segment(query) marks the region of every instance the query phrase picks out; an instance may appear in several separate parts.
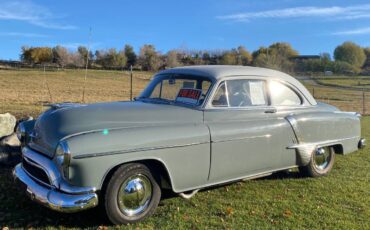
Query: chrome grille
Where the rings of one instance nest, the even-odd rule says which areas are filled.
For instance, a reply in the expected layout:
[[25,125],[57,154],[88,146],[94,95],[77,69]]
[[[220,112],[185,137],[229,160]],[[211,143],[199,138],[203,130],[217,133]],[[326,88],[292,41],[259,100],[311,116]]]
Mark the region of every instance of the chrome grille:
[[41,166],[40,166],[35,162],[25,157],[22,160],[22,166],[25,171],[35,180],[43,185],[47,186],[51,186],[48,175],[47,174],[42,168]]

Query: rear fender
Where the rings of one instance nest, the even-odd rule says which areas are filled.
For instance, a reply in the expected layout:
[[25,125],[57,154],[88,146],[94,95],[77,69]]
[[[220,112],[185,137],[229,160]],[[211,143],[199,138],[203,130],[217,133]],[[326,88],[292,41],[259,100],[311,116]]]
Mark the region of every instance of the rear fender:
[[297,150],[299,158],[300,165],[307,165],[311,158],[312,153],[319,147],[330,146],[341,146],[343,154],[346,154],[357,150],[358,141],[360,140],[361,132],[360,119],[355,113],[351,113],[336,111],[332,111],[328,112],[313,112],[294,115],[289,115],[285,117],[290,124],[293,130],[298,143],[288,147],[288,148]]

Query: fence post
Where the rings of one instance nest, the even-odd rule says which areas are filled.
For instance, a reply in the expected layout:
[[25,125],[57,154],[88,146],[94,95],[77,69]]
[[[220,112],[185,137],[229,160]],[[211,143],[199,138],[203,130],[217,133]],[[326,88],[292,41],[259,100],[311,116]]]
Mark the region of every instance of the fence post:
[[366,110],[365,109],[366,105],[365,100],[365,92],[364,88],[362,92],[363,106],[363,115],[365,115]]
[[133,69],[131,64],[130,69],[130,101],[132,101],[133,97],[133,91],[132,93],[133,89]]
[[315,99],[315,88],[312,88],[312,95]]

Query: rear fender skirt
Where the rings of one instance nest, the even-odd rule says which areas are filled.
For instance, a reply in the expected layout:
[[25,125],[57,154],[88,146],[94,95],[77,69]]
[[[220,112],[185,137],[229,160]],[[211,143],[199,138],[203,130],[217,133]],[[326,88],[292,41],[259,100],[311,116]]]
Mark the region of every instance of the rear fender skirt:
[[311,156],[316,149],[321,147],[338,145],[342,145],[342,142],[348,140],[356,140],[358,139],[357,135],[356,137],[352,137],[334,140],[330,140],[326,141],[311,143],[306,143],[298,144],[286,147],[289,149],[295,149],[298,153],[300,162],[300,165],[306,165],[310,162]]

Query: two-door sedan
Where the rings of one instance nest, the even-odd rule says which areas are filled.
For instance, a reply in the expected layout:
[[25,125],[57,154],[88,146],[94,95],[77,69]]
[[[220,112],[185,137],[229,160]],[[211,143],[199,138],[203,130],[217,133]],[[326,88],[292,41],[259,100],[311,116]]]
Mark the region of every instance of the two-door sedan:
[[63,212],[75,212],[102,205],[111,221],[116,224],[137,222],[151,215],[159,203],[162,189],[169,189],[188,199],[200,189],[220,184],[269,175],[274,172],[298,167],[305,175],[316,177],[326,175],[332,169],[336,154],[347,154],[365,146],[365,141],[361,136],[360,115],[352,112],[343,112],[332,106],[317,102],[302,84],[292,77],[281,72],[262,68],[234,66],[195,66],[170,69],[158,73],[139,97],[132,102],[117,102],[90,104],[55,104],[35,120],[21,123],[18,128],[18,135],[22,142],[22,161],[13,171],[14,177],[25,185],[31,198],[52,209]]

